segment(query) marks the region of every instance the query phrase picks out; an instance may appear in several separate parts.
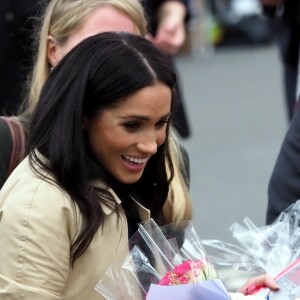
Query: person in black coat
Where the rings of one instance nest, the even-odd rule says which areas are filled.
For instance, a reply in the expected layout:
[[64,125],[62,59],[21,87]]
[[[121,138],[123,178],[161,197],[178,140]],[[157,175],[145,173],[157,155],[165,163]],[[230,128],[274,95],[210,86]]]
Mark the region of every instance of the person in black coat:
[[283,210],[300,199],[300,112],[298,108],[290,124],[290,126],[286,134],[283,142],[269,182],[268,191],[267,224],[271,224]]
[[20,106],[24,99],[25,91],[25,85],[27,76],[32,64],[32,48],[35,17],[39,14],[40,7],[45,0],[1,0],[0,7],[0,94],[0,115],[16,115]]
[[284,51],[283,61],[284,65],[286,86],[290,99],[290,112],[291,122],[282,144],[278,157],[276,162],[269,182],[268,191],[267,224],[272,223],[283,210],[295,202],[300,198],[300,113],[299,108],[294,111],[292,108],[296,102],[297,71],[298,67],[299,57],[300,21],[300,1],[287,0],[283,2],[283,13],[281,17],[281,22],[289,29],[284,33],[282,42]]

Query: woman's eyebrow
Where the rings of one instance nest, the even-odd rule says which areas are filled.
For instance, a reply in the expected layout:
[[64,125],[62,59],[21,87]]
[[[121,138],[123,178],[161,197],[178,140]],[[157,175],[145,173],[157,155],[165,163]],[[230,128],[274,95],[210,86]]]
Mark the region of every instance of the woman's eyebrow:
[[[150,119],[148,116],[140,115],[129,115],[125,116],[121,116],[118,118],[126,120],[127,119],[134,119],[146,121]],[[160,119],[166,119],[170,117],[171,113],[167,113],[166,115],[160,117]]]

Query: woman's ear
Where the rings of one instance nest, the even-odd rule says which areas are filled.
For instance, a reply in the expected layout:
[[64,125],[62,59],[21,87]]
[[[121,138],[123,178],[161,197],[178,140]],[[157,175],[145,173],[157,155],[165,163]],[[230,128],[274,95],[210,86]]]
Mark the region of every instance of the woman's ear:
[[47,57],[48,61],[51,66],[51,67],[55,67],[58,64],[62,57],[61,52],[61,50],[54,38],[52,36],[48,36],[47,41]]

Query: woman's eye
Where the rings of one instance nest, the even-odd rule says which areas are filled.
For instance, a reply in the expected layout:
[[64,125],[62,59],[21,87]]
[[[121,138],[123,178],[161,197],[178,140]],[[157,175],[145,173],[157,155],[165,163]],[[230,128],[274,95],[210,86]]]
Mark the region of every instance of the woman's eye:
[[162,120],[156,123],[156,128],[160,128],[158,129],[162,128],[168,124],[168,121],[164,120]]
[[129,130],[135,130],[140,128],[140,127],[139,123],[135,122],[129,122],[125,124],[124,123],[124,127]]

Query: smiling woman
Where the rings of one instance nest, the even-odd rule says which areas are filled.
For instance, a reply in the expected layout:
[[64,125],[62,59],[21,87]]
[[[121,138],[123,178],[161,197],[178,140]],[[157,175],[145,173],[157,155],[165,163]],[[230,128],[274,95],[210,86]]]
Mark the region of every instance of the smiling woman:
[[138,223],[151,217],[159,222],[169,191],[174,168],[169,149],[169,128],[175,90],[176,77],[165,58],[150,41],[138,36],[124,33],[102,33],[85,40],[70,51],[52,71],[44,86],[33,117],[29,140],[29,157],[22,162],[8,179],[0,193],[0,239],[8,251],[1,251],[0,278],[0,299],[11,299],[21,292],[26,300],[43,299],[100,299],[94,288],[98,280],[127,243]]
[[171,101],[172,97],[170,87],[163,83],[158,83],[153,85],[142,88],[136,92],[122,100],[118,105],[105,109],[101,114],[90,120],[86,119],[85,124],[91,151],[97,159],[105,168],[111,174],[122,183],[129,184],[134,183],[140,179],[148,161],[157,151],[160,146],[165,142],[166,138],[168,120],[171,112]]

